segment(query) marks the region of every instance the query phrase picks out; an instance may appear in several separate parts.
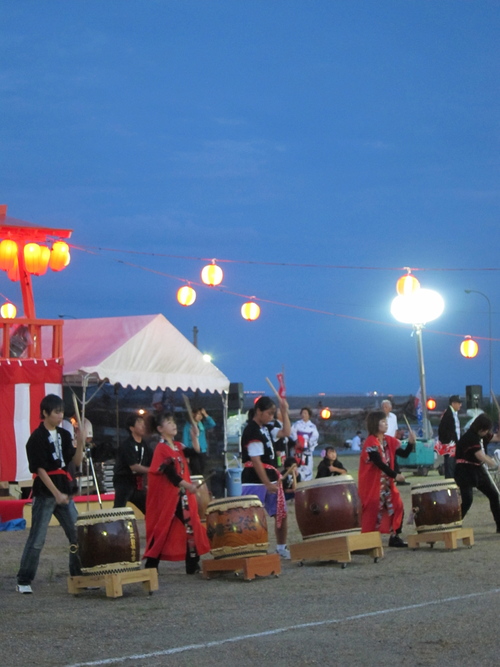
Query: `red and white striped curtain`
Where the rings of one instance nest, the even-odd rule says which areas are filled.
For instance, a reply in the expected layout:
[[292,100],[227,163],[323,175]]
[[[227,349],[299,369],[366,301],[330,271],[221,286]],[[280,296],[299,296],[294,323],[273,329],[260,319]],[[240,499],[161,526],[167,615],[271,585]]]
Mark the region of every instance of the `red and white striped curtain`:
[[25,450],[26,443],[31,433],[40,424],[40,403],[43,397],[50,393],[62,396],[62,366],[54,360],[14,359],[4,360],[0,360],[0,481],[25,481],[31,479]]

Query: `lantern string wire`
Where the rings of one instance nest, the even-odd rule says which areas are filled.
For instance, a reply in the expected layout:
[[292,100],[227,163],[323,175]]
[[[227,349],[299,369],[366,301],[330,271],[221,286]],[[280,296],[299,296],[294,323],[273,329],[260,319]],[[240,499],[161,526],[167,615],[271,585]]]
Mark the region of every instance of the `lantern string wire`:
[[312,268],[354,270],[399,271],[413,272],[418,271],[449,272],[489,272],[487,271],[495,272],[500,271],[500,267],[483,267],[477,268],[473,267],[467,268],[461,267],[457,268],[443,267],[381,267],[365,266],[303,263],[283,262],[268,262],[253,260],[246,260],[236,259],[188,256],[131,250],[120,249],[97,246],[86,246],[69,244],[72,248],[92,254],[97,254],[104,252],[120,253],[153,257],[185,260],[214,263],[226,263],[265,266],[275,266],[301,268]]

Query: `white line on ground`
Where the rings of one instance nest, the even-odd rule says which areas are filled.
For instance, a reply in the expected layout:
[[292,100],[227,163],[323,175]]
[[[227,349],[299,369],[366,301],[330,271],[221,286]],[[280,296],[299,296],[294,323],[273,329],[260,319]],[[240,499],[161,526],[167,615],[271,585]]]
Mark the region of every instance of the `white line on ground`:
[[396,613],[442,604],[470,599],[500,593],[500,587],[488,591],[480,592],[428,601],[421,603],[363,613],[339,619],[330,619],[314,622],[298,624],[261,632],[236,636],[209,642],[182,646],[153,652],[92,661],[75,663],[65,667],[93,667],[116,664],[130,660],[146,660],[154,657],[167,656],[188,651],[204,649],[261,637],[271,636],[287,632],[310,628],[343,623],[387,614]]

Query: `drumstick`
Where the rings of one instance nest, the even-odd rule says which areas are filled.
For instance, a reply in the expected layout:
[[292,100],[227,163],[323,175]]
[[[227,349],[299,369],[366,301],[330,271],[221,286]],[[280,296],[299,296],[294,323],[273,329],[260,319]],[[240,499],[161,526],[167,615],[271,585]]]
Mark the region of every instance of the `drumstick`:
[[77,398],[74,392],[72,392],[72,398],[75,412],[75,416],[77,421],[78,426],[80,430],[82,429],[82,425],[80,413],[77,401]]
[[278,399],[279,400],[281,400],[281,398],[277,390],[272,383],[268,377],[265,378],[271,389],[275,395]]
[[209,479],[215,475],[217,471],[215,471],[215,470],[211,473],[200,482],[198,484],[196,488],[198,489],[199,488],[205,484],[206,484]]
[[282,480],[286,478],[291,473],[295,466],[296,468],[298,464],[294,463],[281,475],[281,478]]
[[187,412],[189,420],[192,425],[192,426],[196,426],[196,423],[194,419],[190,403],[188,398],[186,394],[183,394],[183,398]]
[[403,416],[406,423],[409,431],[412,431],[411,427],[405,414],[403,412]]

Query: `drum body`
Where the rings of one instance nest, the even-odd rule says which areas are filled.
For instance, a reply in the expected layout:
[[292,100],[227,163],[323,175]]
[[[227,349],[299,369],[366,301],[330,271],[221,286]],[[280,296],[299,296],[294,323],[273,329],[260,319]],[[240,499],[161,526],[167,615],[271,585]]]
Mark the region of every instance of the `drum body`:
[[116,573],[139,569],[141,564],[140,555],[140,539],[134,513],[129,507],[81,513],[78,517],[76,523],[78,545],[83,575]]
[[241,496],[214,500],[209,503],[206,516],[206,528],[211,547],[211,553],[215,559],[263,555],[267,554],[268,544],[267,519],[264,508],[258,496],[252,495]]
[[460,491],[453,479],[445,479],[438,482],[413,485],[411,490],[412,506],[417,532],[440,531],[460,528],[462,524]]
[[198,514],[202,522],[205,522],[206,518],[206,511],[209,503],[211,499],[210,493],[208,487],[206,483],[201,484],[204,480],[204,476],[191,476],[191,482],[197,486],[196,496],[198,507]]
[[295,493],[295,508],[297,523],[304,540],[326,537],[333,537],[361,533],[361,506],[355,481],[350,475],[340,475],[332,477],[321,478],[299,483]]

